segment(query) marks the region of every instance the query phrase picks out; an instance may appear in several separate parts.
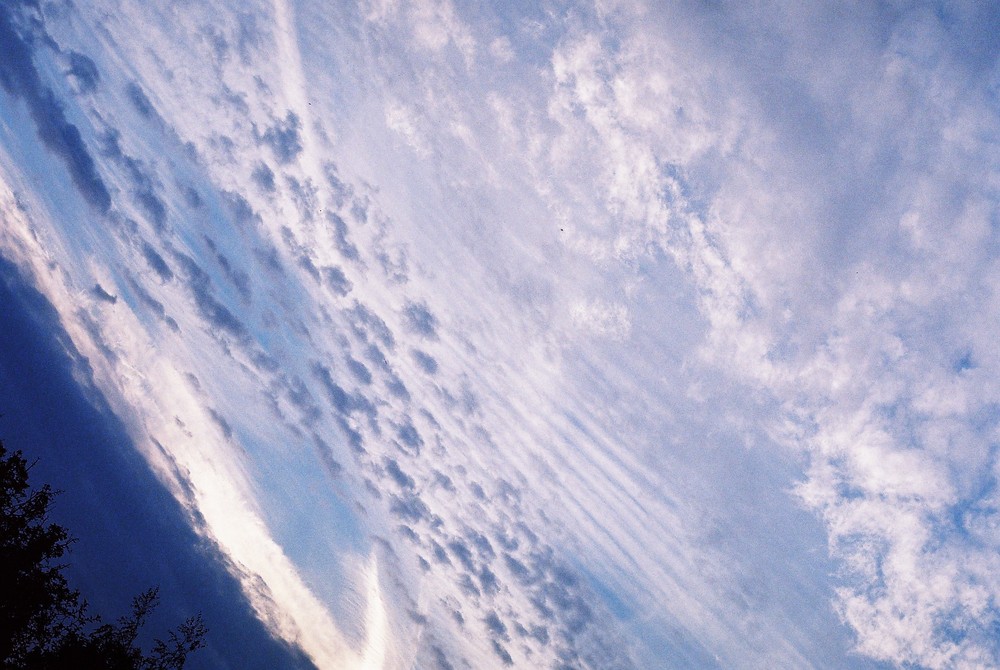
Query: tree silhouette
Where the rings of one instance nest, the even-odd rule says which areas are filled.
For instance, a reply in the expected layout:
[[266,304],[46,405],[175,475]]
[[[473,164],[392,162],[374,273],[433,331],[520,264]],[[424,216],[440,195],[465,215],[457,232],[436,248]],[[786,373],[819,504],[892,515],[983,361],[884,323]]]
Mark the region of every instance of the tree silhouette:
[[176,629],[169,632],[166,640],[157,639],[147,654],[137,644],[137,638],[149,615],[158,604],[158,589],[153,588],[133,598],[131,614],[113,623],[103,623],[100,616],[89,614],[87,604],[78,591],[70,587],[63,573],[66,564],[62,561],[74,540],[65,528],[48,520],[56,492],[47,484],[32,490],[28,482],[30,466],[19,450],[9,454],[0,440],[0,667],[7,669],[39,669],[90,668],[101,670],[181,670],[189,654],[203,647],[207,630],[200,615],[188,619]]

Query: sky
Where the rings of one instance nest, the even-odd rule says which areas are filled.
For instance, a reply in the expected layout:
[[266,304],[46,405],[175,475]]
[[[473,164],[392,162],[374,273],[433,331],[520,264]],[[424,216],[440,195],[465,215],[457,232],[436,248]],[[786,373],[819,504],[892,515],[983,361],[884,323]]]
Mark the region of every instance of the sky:
[[1000,151],[1000,11],[982,2],[515,2],[255,0],[9,0],[0,12],[0,438],[39,459],[38,474],[65,491],[57,513],[79,538],[72,569],[89,598],[107,612],[154,582],[164,595],[163,626],[200,610],[212,632],[191,667],[384,669],[539,668],[987,668],[1000,666],[1000,360],[994,337],[1000,318]]

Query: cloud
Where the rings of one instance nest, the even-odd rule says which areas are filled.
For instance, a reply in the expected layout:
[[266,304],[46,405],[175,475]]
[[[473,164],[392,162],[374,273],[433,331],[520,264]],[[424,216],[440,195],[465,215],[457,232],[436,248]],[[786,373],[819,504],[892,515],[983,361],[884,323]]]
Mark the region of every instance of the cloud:
[[67,119],[62,105],[53,90],[43,85],[34,64],[31,43],[18,30],[18,9],[12,5],[6,5],[0,12],[0,39],[5,45],[5,57],[0,65],[0,84],[8,94],[22,99],[28,107],[39,137],[45,146],[63,161],[74,184],[86,201],[102,213],[106,213],[111,207],[111,196],[95,165],[78,128]]
[[[177,619],[200,612],[215,632],[197,657],[221,668],[237,668],[256,663],[302,669],[314,667],[297,649],[273,638],[257,619],[231,572],[227,558],[190,526],[181,505],[153,475],[103,395],[96,388],[95,372],[60,324],[59,314],[8,259],[0,259],[0,301],[5,313],[5,327],[0,335],[0,366],[5,381],[0,391],[4,408],[5,443],[38,460],[36,475],[61,490],[55,521],[68,527],[82,539],[74,544],[72,555],[74,576],[85,589],[89,603],[97,611],[114,613],[151,582],[161,584],[164,613],[150,622],[158,631],[176,625]],[[117,557],[114,580],[107,579],[109,553]],[[109,513],[109,500],[118,506]],[[69,457],[72,467],[60,465]]]
[[[162,425],[177,441],[156,438],[199,486],[198,513],[224,527],[213,488],[240,481],[233,495],[251,507],[273,562],[232,565],[273,629],[325,659],[324,619],[361,620],[329,575],[349,560],[331,529],[351,527],[337,500],[364,519],[362,537],[377,537],[395,552],[380,579],[391,604],[392,662],[478,667],[502,664],[581,667],[862,666],[871,660],[936,667],[988,665],[996,658],[994,441],[998,359],[992,346],[995,317],[993,153],[987,140],[996,130],[988,17],[970,9],[837,12],[831,4],[772,3],[755,12],[738,5],[582,4],[568,16],[518,8],[422,3],[349,6],[277,2],[233,10],[207,2],[167,11],[124,2],[99,28],[119,45],[113,57],[84,35],[96,18],[87,7],[50,29],[66,49],[85,50],[102,79],[87,95],[43,98],[41,90],[86,86],[86,66],[63,84],[28,43],[0,73],[11,96],[59,113],[79,134],[60,154],[81,156],[96,128],[111,128],[93,170],[108,192],[131,192],[140,221],[118,224],[114,239],[31,190],[28,151],[4,153],[4,173],[42,213],[33,228],[9,225],[0,240],[41,268],[39,283],[103,372],[102,386],[137,428]],[[122,93],[107,81],[133,82],[163,121],[156,140]],[[118,287],[114,308],[90,299],[81,314],[59,295],[85,295],[93,285]],[[159,367],[197,372],[196,402],[173,390]],[[253,543],[229,535],[232,556]],[[219,451],[188,453],[185,438]],[[282,580],[301,569],[309,589]],[[82,176],[87,161],[62,158]],[[134,233],[155,228],[156,246]],[[238,44],[240,61],[219,55]]]
[[607,303],[597,300],[577,302],[571,309],[572,319],[579,327],[587,331],[619,341],[626,339],[631,329],[631,319],[626,307],[621,304]]

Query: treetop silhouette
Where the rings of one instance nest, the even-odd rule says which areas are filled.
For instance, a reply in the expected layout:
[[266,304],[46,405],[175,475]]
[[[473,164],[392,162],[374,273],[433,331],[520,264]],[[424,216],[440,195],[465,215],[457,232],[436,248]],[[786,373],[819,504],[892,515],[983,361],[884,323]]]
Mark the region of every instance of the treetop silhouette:
[[203,647],[207,630],[200,615],[189,618],[163,639],[156,639],[148,653],[138,646],[137,638],[148,617],[158,603],[158,589],[153,588],[133,598],[131,613],[114,623],[104,623],[99,615],[89,613],[87,603],[76,589],[71,588],[63,572],[66,566],[64,560],[74,540],[65,528],[50,521],[50,512],[57,492],[47,484],[33,490],[28,483],[30,466],[19,450],[9,454],[0,440],[0,668],[42,670],[72,668],[104,670],[182,670],[189,654]]

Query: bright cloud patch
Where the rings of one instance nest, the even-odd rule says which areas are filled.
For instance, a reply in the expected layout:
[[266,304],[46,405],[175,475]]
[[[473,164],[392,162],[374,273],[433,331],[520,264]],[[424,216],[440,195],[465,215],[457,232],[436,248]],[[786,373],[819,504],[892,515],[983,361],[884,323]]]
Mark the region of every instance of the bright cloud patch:
[[191,527],[221,555],[267,630],[323,668],[961,667],[1000,665],[1000,503],[997,492],[1000,358],[996,351],[998,72],[997,15],[969,6],[844,7],[835,3],[593,4],[475,7],[447,2],[144,2],[95,2],[74,5],[13,3],[0,10],[0,34],[9,56],[0,65],[0,250],[46,297],[146,461],[187,511]]

